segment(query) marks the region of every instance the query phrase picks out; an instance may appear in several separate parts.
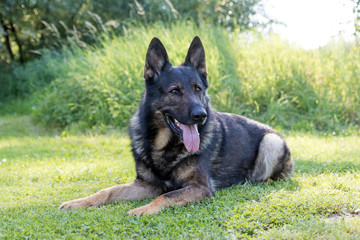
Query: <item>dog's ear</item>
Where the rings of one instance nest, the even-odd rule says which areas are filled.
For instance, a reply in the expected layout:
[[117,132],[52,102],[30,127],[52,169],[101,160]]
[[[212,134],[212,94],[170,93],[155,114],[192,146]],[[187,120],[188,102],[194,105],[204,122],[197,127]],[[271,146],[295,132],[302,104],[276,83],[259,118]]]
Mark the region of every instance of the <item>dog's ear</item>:
[[147,79],[151,78],[152,79],[156,79],[161,73],[164,69],[164,68],[169,61],[167,53],[164,46],[158,38],[154,37],[150,42],[146,56],[145,64],[144,69],[144,78]]
[[200,39],[198,36],[195,36],[189,48],[185,61],[185,65],[192,64],[199,73],[207,78],[207,69],[205,59],[205,53],[204,48]]

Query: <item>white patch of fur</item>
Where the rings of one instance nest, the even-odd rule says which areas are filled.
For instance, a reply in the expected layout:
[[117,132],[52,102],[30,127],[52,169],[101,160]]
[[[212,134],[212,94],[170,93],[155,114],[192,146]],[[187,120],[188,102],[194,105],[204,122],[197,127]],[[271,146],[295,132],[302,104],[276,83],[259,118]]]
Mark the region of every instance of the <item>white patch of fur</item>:
[[210,177],[209,181],[210,187],[210,188],[214,193],[217,189],[217,187],[215,181],[215,180]]
[[260,144],[259,151],[255,164],[254,171],[252,175],[254,181],[266,181],[273,173],[274,167],[278,164],[279,158],[283,155],[284,151],[284,140],[278,135],[273,133],[269,133],[264,136]]

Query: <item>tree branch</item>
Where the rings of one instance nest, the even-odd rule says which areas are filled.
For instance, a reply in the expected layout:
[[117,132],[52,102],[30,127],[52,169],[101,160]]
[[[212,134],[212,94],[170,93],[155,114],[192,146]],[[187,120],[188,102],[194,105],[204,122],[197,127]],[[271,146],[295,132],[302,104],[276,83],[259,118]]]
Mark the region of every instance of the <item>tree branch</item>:
[[22,46],[16,32],[16,30],[13,23],[10,20],[10,29],[13,33],[15,38],[15,42],[16,42],[19,48],[20,63],[24,63],[24,59],[22,50]]
[[6,25],[2,16],[0,18],[0,22],[2,26],[4,32],[5,42],[6,47],[11,60],[13,61],[14,59],[14,55],[11,48],[10,39],[8,32],[9,28]]

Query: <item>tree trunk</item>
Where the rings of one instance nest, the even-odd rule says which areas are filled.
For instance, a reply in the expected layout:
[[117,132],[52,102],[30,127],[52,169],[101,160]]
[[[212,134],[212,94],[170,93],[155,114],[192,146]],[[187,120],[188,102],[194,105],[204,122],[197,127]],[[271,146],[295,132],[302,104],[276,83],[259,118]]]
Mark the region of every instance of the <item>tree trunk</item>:
[[4,32],[5,42],[6,47],[11,60],[13,61],[14,59],[14,55],[11,48],[10,40],[8,32],[8,28],[5,24],[5,23],[2,16],[1,18],[0,16],[0,21]]
[[13,33],[15,38],[15,42],[16,42],[19,48],[20,63],[23,63],[24,61],[23,53],[22,48],[22,46],[16,32],[16,30],[13,23],[11,21],[10,24],[10,29]]

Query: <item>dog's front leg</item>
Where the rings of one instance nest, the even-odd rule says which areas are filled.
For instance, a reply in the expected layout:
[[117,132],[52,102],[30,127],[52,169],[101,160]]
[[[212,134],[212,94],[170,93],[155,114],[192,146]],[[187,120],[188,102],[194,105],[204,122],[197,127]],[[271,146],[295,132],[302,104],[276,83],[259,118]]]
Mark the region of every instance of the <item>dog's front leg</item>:
[[90,196],[83,198],[77,199],[62,203],[59,208],[67,210],[80,208],[91,207],[96,207],[107,204],[113,202],[118,201],[139,200],[145,198],[151,198],[157,196],[162,193],[162,190],[146,182],[137,179],[133,182],[126,184],[112,187],[104,189]]
[[152,201],[148,204],[144,205],[144,206],[133,209],[128,212],[129,215],[140,216],[146,214],[155,214],[164,208],[168,206],[178,205],[180,206],[189,203],[202,200],[210,197],[213,195],[209,187],[205,186],[188,186],[183,188],[164,194],[158,197]]

